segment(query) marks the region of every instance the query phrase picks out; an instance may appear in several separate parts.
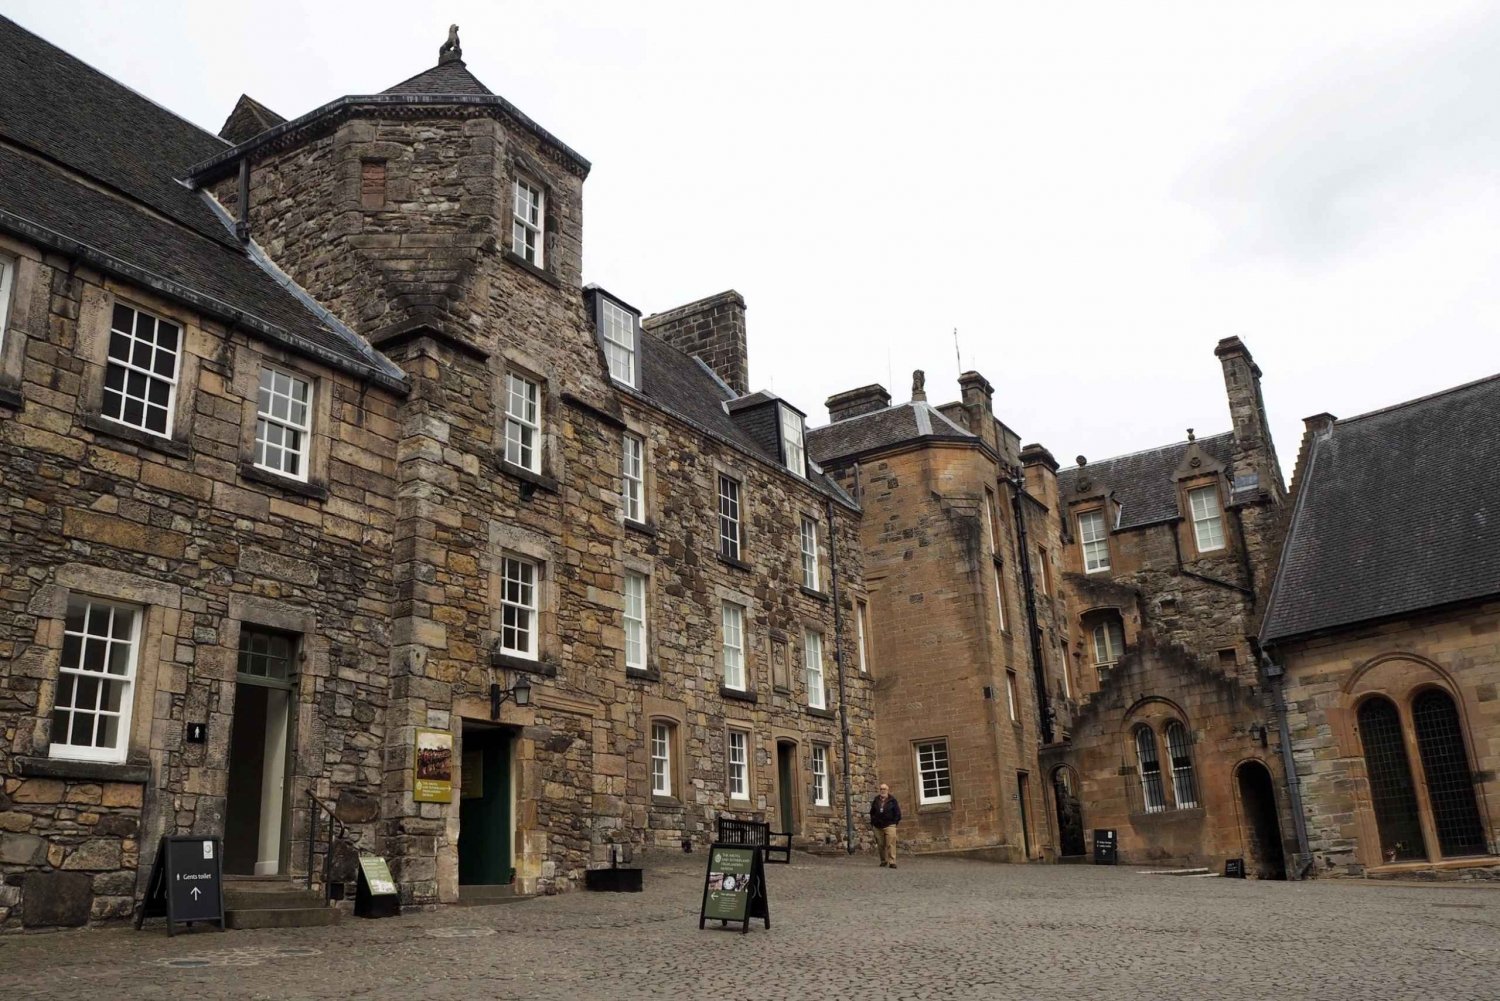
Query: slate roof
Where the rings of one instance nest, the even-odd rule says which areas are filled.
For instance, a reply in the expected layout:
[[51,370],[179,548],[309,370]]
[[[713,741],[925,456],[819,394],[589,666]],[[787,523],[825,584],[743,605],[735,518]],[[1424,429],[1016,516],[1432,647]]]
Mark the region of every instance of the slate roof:
[[203,195],[177,182],[191,164],[229,148],[223,142],[0,16],[0,137],[27,152],[0,146],[0,228],[89,262],[97,267],[304,353],[396,385],[405,383],[400,369],[314,304],[282,275],[243,247]]
[[953,422],[936,408],[924,401],[915,401],[887,407],[806,431],[806,442],[809,453],[820,463],[830,464],[839,460],[921,438],[958,439],[977,439],[966,429]]
[[1315,440],[1302,475],[1292,519],[1261,634],[1262,643],[1500,593],[1500,379],[1499,375],[1358,417],[1335,422],[1329,435]]
[[[641,386],[639,394],[664,411],[679,417],[752,454],[760,456],[781,468],[781,460],[737,424],[723,406],[736,396],[699,360],[673,347],[647,331],[639,332],[641,359]],[[815,487],[852,507],[858,506],[835,482],[818,470],[810,468],[808,479]]]
[[[1095,490],[1101,489],[1112,493],[1121,506],[1119,529],[1125,529],[1162,522],[1180,514],[1174,473],[1182,464],[1191,443],[1184,441],[1100,461],[1089,461],[1085,467],[1069,467],[1058,472],[1059,495],[1065,498],[1074,497],[1079,479],[1087,477]],[[1205,438],[1198,438],[1197,443],[1206,454],[1227,467],[1232,464],[1234,441],[1232,433],[1227,432]]]
[[484,95],[493,96],[493,92],[469,72],[460,59],[441,63],[387,89],[381,93],[396,95],[426,95],[449,94]]

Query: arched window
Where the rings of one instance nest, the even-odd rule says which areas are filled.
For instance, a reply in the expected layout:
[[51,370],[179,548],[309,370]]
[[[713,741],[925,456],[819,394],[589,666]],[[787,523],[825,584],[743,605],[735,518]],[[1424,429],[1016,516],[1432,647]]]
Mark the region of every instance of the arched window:
[[1191,742],[1186,728],[1179,722],[1174,720],[1168,723],[1165,730],[1166,741],[1172,769],[1173,788],[1177,808],[1182,809],[1196,808],[1198,804],[1191,752]]
[[1474,792],[1473,781],[1461,733],[1460,719],[1452,697],[1445,691],[1430,689],[1418,695],[1412,702],[1412,716],[1441,856],[1484,855],[1486,847],[1483,827]]
[[1135,730],[1135,739],[1142,790],[1144,808],[1147,813],[1163,812],[1166,807],[1163,782],[1155,735],[1149,727],[1142,725]]
[[1400,722],[1396,706],[1387,699],[1377,697],[1365,701],[1359,708],[1357,717],[1375,815],[1385,862],[1424,858],[1426,854],[1418,813],[1418,806]]

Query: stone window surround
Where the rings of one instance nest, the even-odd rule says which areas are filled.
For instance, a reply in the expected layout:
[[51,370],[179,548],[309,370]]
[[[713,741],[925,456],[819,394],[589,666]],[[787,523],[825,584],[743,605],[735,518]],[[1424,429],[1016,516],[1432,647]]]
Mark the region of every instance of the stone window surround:
[[[796,507],[793,527],[796,556],[796,579],[801,584],[803,592],[816,597],[826,597],[829,585],[828,562],[827,556],[829,547],[833,542],[832,538],[824,539],[828,534],[821,511],[815,505],[804,503]],[[816,585],[809,588],[803,580],[802,565],[801,534],[802,523],[804,519],[812,522],[815,554]]]
[[[746,569],[750,568],[747,561],[748,537],[746,529],[746,478],[744,469],[716,458],[712,465],[713,501],[711,511],[712,538],[714,543],[714,553],[721,561]],[[720,525],[720,478],[730,479],[738,485],[737,499],[738,555],[734,557],[726,556],[722,549]]]
[[[80,399],[84,425],[94,431],[183,458],[191,454],[191,426],[195,405],[203,345],[211,340],[215,345],[229,338],[224,330],[206,331],[194,314],[166,300],[108,279],[102,285],[84,284],[77,323],[76,356],[85,363]],[[177,381],[173,394],[170,437],[165,437],[105,418],[102,412],[104,383],[113,310],[116,302],[179,325],[180,339]]]
[[[551,181],[549,172],[543,169],[540,163],[513,142],[508,142],[505,159],[506,176],[502,189],[504,218],[508,224],[504,236],[505,259],[532,273],[550,280],[557,279],[556,259],[558,236],[557,220],[559,207],[558,188]],[[543,201],[540,224],[539,264],[528,261],[513,249],[514,203],[517,182],[524,182],[541,192]]]
[[[565,477],[563,453],[557,430],[555,403],[560,398],[559,389],[552,379],[542,374],[545,370],[539,359],[522,350],[512,349],[497,359],[494,377],[496,463],[502,472],[521,480],[554,491]],[[512,372],[535,383],[538,388],[538,428],[537,432],[538,470],[530,470],[506,460],[505,432],[508,398],[508,377]]]
[[[683,773],[684,755],[682,745],[683,726],[679,718],[658,713],[648,715],[646,728],[647,746],[647,763],[646,782],[652,806],[680,807],[683,801],[682,792],[686,778]],[[662,793],[655,790],[654,773],[653,731],[656,726],[665,726],[667,730],[668,774],[668,793]]]
[[[1471,698],[1445,667],[1422,655],[1402,650],[1392,650],[1371,657],[1352,670],[1340,693],[1339,708],[1328,713],[1341,750],[1364,768],[1364,751],[1357,725],[1358,709],[1363,702],[1376,697],[1388,699],[1396,708],[1418,807],[1418,819],[1423,832],[1425,861],[1385,863],[1368,789],[1368,778],[1363,779],[1364,790],[1356,805],[1353,826],[1358,832],[1358,860],[1370,870],[1389,865],[1393,871],[1414,866],[1421,868],[1453,864],[1474,865],[1485,856],[1445,856],[1434,850],[1437,840],[1428,787],[1424,777],[1412,713],[1413,701],[1425,691],[1439,689],[1452,699],[1460,720],[1460,735],[1472,774],[1479,775],[1473,735]],[[1483,796],[1478,796],[1481,818],[1491,828]]]
[[[236,347],[231,391],[242,398],[241,463],[240,478],[258,483],[278,486],[288,491],[320,499],[327,498],[329,460],[331,445],[333,380],[325,373],[313,371],[299,359],[294,362],[289,354],[258,343],[240,345]],[[311,387],[310,428],[308,432],[308,445],[304,458],[306,478],[302,480],[258,466],[254,463],[260,371],[265,366],[308,381]]]
[[78,762],[97,770],[148,764],[162,662],[171,662],[178,638],[182,588],[149,577],[72,562],[57,567],[51,584],[41,587],[28,605],[28,613],[38,618],[35,646],[47,668],[32,723],[32,752],[40,756],[50,755],[52,714],[68,606],[75,596],[96,598],[136,607],[142,616],[138,629],[137,663],[132,695],[133,704],[124,762]]
[[21,385],[28,332],[34,328],[38,299],[43,307],[41,314],[45,320],[46,295],[44,286],[40,286],[42,260],[28,248],[0,236],[0,260],[8,265],[9,281],[0,287],[0,332],[0,413],[7,409],[18,409],[22,406]]
[[[626,677],[659,680],[660,674],[654,647],[655,631],[654,625],[658,622],[658,599],[656,593],[656,576],[653,561],[627,554],[622,560],[619,595],[622,630],[622,642],[616,658],[618,670]],[[625,572],[634,572],[645,577],[645,663],[643,669],[626,666],[623,636],[624,594]]]
[[757,651],[759,647],[759,638],[766,630],[756,628],[759,612],[758,605],[750,594],[722,585],[714,585],[712,592],[714,601],[715,642],[714,670],[723,695],[723,636],[722,613],[718,607],[726,602],[741,606],[743,610],[742,654],[745,684],[743,694],[752,700],[757,689]]
[[[1177,482],[1178,502],[1187,543],[1191,547],[1190,551],[1196,556],[1223,553],[1231,547],[1230,533],[1221,474],[1211,472],[1202,475],[1182,478]],[[1223,544],[1218,547],[1207,549],[1200,549],[1190,499],[1191,493],[1205,487],[1214,488]]]
[[[925,736],[913,739],[909,742],[911,750],[910,764],[919,813],[934,812],[942,812],[951,810],[954,797],[954,773],[952,744],[947,734]],[[949,793],[947,797],[925,798],[920,761],[920,749],[923,745],[942,744],[946,753]]]
[[[556,610],[559,606],[559,586],[552,568],[560,565],[560,543],[554,543],[546,535],[493,520],[490,525],[489,584],[490,629],[482,636],[487,650],[498,652],[502,628],[501,592],[503,587],[501,559],[506,555],[524,558],[536,564],[536,660],[521,658],[511,654],[495,654],[504,658],[505,666],[541,674],[555,673],[555,659],[558,653]],[[623,644],[618,657],[623,668]]]
[[[1130,811],[1133,816],[1189,813],[1202,811],[1201,802],[1188,806],[1179,805],[1172,770],[1171,758],[1165,735],[1167,726],[1175,721],[1187,735],[1189,750],[1197,743],[1197,735],[1189,724],[1185,713],[1174,702],[1158,697],[1148,697],[1135,705],[1125,714],[1120,731],[1124,748],[1124,761],[1135,762],[1136,782],[1142,782],[1138,753],[1137,732],[1146,731],[1154,745],[1162,789],[1163,805],[1159,810],[1146,810],[1143,791],[1140,811],[1133,806]],[[1194,785],[1201,786],[1202,778],[1198,775],[1194,761]]]
[[[724,791],[727,801],[732,805],[737,803],[754,804],[757,797],[756,764],[756,744],[753,730],[748,722],[733,721],[724,723],[723,731],[724,763]],[[731,784],[730,733],[740,733],[745,735],[745,752],[746,788],[744,797],[738,797],[733,794]]]
[[624,417],[625,428],[621,433],[621,454],[623,462],[623,435],[628,434],[638,438],[642,443],[642,521],[633,521],[625,516],[623,466],[621,472],[621,498],[619,506],[622,522],[629,527],[653,529],[656,522],[656,506],[657,486],[654,468],[654,444],[649,425],[627,413]]
[[[644,764],[642,787],[653,807],[673,809],[682,807],[685,790],[691,789],[690,778],[686,773],[686,756],[685,752],[686,728],[684,709],[682,703],[648,694],[643,695],[641,709],[645,738],[640,748]],[[672,794],[669,798],[652,793],[650,727],[657,723],[663,723],[671,727],[670,740]]]
[[[798,672],[793,686],[800,696],[804,711],[810,714],[831,717],[836,707],[835,692],[830,690],[831,675],[836,669],[836,665],[831,666],[834,653],[830,648],[830,628],[823,620],[804,616],[800,622],[798,650]],[[807,681],[807,657],[806,640],[808,632],[819,635],[822,648],[822,662],[825,693],[825,704],[822,708],[810,705]]]
[[[808,771],[809,781],[808,797],[810,809],[819,813],[833,813],[834,793],[834,760],[832,743],[825,741],[811,740],[807,743],[808,749]],[[814,784],[812,780],[815,772],[812,766],[815,748],[821,748],[823,752],[824,772],[824,786],[825,802],[819,802],[816,797]]]
[[[1108,513],[1103,506],[1089,506],[1070,511],[1072,524],[1076,527],[1077,540],[1080,550],[1081,564],[1086,574],[1102,574],[1111,572],[1113,563],[1110,541],[1111,534]],[[1087,548],[1089,542],[1084,539],[1082,520],[1087,516],[1098,514],[1103,530],[1102,541],[1105,547],[1105,564],[1089,570]]]
[[862,675],[870,675],[873,662],[873,626],[870,618],[869,605],[869,595],[862,592],[857,592],[853,595],[855,624],[856,652],[858,660],[858,672]]

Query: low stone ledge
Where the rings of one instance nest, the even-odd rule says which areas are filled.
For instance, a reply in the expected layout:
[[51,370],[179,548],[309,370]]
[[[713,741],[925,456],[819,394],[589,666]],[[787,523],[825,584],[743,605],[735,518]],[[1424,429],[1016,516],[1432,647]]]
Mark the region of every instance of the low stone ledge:
[[20,776],[72,780],[145,784],[151,780],[150,764],[115,763],[61,759],[35,756],[19,756],[14,759],[17,772]]

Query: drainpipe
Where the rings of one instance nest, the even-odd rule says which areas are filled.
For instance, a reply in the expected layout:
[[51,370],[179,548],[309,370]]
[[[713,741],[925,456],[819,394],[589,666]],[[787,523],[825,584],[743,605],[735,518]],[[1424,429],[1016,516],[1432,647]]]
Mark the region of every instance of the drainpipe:
[[836,541],[834,504],[831,499],[826,501],[826,513],[829,531],[831,590],[834,614],[835,636],[834,652],[838,685],[838,697],[842,751],[841,752],[846,830],[846,850],[849,855],[856,851],[852,802],[850,748],[850,727],[847,708],[842,637],[842,623]]
[[1261,662],[1263,674],[1269,683],[1273,698],[1273,707],[1277,717],[1282,760],[1299,855],[1299,862],[1292,877],[1302,879],[1313,863],[1298,775],[1293,758],[1287,708],[1284,696],[1284,667],[1274,661],[1269,653],[1262,650],[1255,644]]
[[1054,714],[1045,678],[1034,590],[1034,581],[1029,558],[1029,545],[1024,506],[1024,474],[1018,470],[1009,482],[1012,487],[1012,506],[1017,535],[1023,588],[1030,637],[1030,645],[1035,689],[1037,693],[1042,745],[1050,745],[1054,738],[1053,722]]
[[238,210],[239,218],[235,226],[235,231],[237,238],[246,243],[250,237],[250,164],[247,156],[240,160],[239,166],[238,189]]

